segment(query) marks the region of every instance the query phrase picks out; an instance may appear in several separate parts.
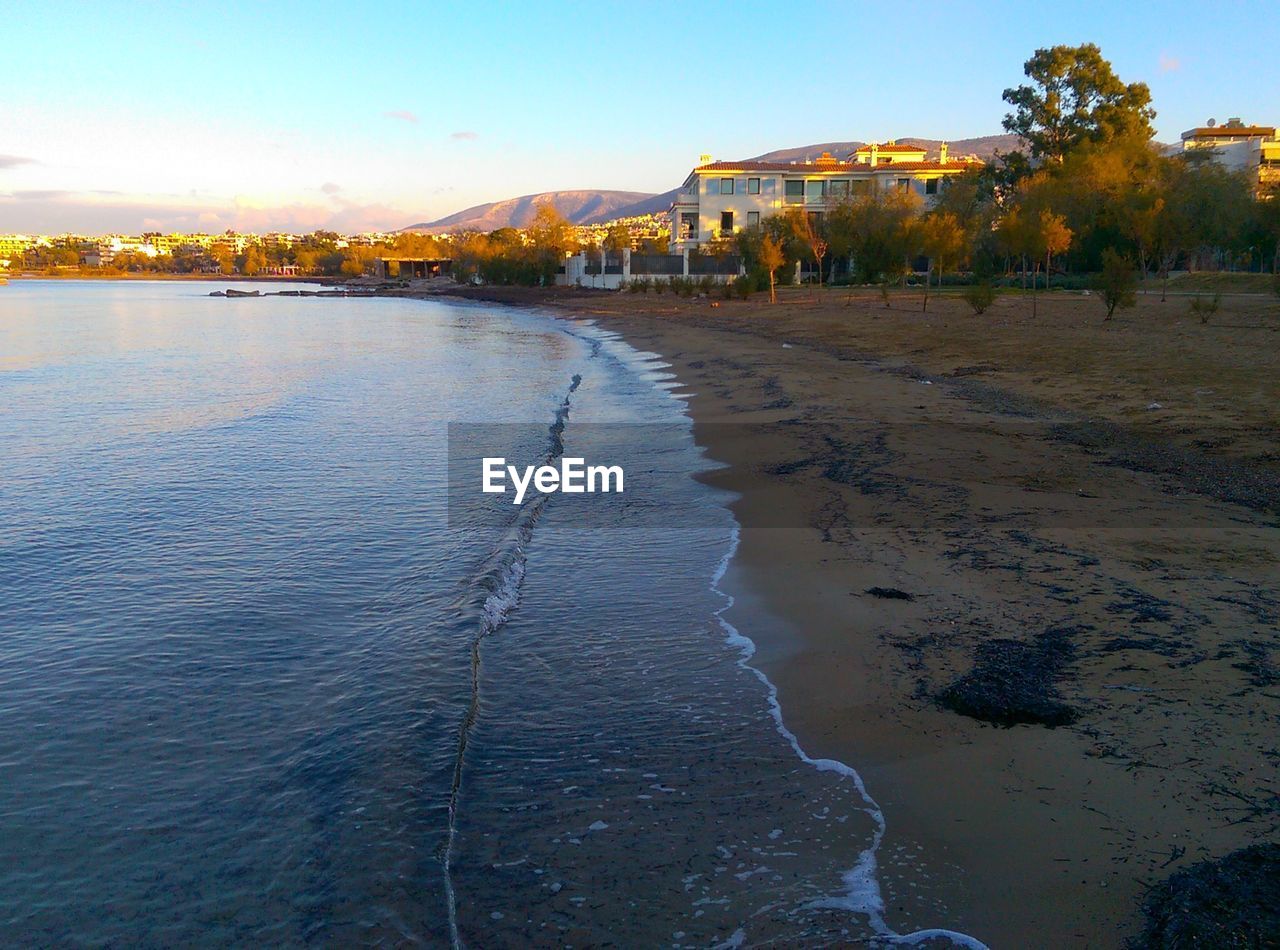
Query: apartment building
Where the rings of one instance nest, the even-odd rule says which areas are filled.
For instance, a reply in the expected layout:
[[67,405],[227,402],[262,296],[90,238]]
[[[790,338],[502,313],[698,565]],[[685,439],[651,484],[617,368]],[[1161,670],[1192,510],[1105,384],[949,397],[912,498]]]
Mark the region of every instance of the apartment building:
[[1184,152],[1208,151],[1215,161],[1232,170],[1247,174],[1259,190],[1280,183],[1280,138],[1275,127],[1244,124],[1239,118],[1232,118],[1222,125],[1218,125],[1211,119],[1205,126],[1182,132],[1181,139]]
[[952,159],[943,143],[936,159],[926,160],[927,149],[891,141],[864,146],[840,160],[825,152],[814,162],[713,161],[708,155],[689,173],[671,208],[672,248],[675,252],[692,249],[759,223],[763,218],[797,207],[819,215],[839,200],[875,188],[896,188],[915,191],[927,203],[939,194],[947,178],[964,173],[982,165],[975,157]]

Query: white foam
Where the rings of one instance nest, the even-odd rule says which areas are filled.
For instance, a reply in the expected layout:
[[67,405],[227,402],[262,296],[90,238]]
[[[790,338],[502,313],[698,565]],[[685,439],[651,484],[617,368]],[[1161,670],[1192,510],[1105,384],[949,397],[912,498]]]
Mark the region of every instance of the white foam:
[[736,521],[732,528],[728,546],[712,577],[711,588],[724,602],[713,614],[726,635],[726,642],[740,652],[739,665],[757,678],[765,687],[769,709],[777,730],[786,740],[800,759],[820,772],[835,772],[850,781],[864,804],[863,811],[872,818],[874,829],[871,843],[860,854],[856,865],[843,875],[845,893],[813,902],[808,906],[844,910],[866,917],[870,927],[884,942],[907,945],[913,945],[935,937],[949,939],[954,945],[979,950],[989,950],[983,942],[966,934],[946,929],[930,929],[901,934],[891,928],[884,919],[885,906],[877,875],[877,853],[886,831],[886,823],[882,809],[867,790],[860,775],[849,765],[834,759],[810,757],[785,722],[776,687],[762,671],[750,663],[756,652],[755,643],[739,631],[725,616],[735,603],[734,598],[719,587],[740,544],[740,531]]

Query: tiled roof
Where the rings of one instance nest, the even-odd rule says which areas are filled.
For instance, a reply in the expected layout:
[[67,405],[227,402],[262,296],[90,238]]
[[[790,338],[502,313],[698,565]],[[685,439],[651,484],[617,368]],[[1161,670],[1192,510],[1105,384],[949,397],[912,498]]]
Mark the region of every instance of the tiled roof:
[[719,172],[732,173],[755,172],[786,172],[799,174],[843,172],[850,173],[883,172],[926,170],[959,170],[983,163],[966,159],[952,159],[945,163],[936,160],[928,161],[894,162],[873,166],[866,162],[804,163],[788,163],[745,161],[740,162],[720,161],[696,167],[695,172]]
[[867,167],[861,165],[840,162],[816,164],[812,163],[787,163],[750,161],[738,162],[720,161],[696,167],[695,171],[765,171],[790,172],[820,170],[825,171],[854,170]]
[[[894,162],[876,166],[875,170],[892,172],[897,171],[952,170],[960,170],[985,164],[979,160],[955,159],[944,163],[937,160],[904,162]],[[861,168],[871,168],[866,164],[862,164]]]
[[1218,137],[1259,136],[1273,136],[1277,130],[1273,127],[1255,126],[1218,126],[1198,128],[1182,134],[1182,139],[1195,137],[1204,138]]

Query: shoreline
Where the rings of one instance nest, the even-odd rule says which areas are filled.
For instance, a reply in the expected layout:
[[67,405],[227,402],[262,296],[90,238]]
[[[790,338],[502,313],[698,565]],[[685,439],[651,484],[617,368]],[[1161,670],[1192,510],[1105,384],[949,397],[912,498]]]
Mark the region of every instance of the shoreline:
[[[896,931],[945,925],[997,946],[1036,943],[1120,946],[1142,928],[1141,902],[1148,889],[1181,868],[1275,836],[1275,812],[1266,785],[1277,602],[1267,591],[1277,539],[1268,482],[1253,486],[1252,509],[1186,490],[1188,483],[1063,434],[1071,415],[924,370],[779,335],[776,328],[693,305],[646,313],[622,295],[517,295],[492,287],[460,297],[548,307],[571,319],[590,319],[637,348],[661,354],[689,396],[695,438],[723,468],[705,479],[734,492],[742,542],[723,582],[735,603],[726,618],[758,647],[753,662],[775,686],[788,725],[809,755],[852,763],[886,816],[885,853],[899,857],[883,880],[888,923]],[[1057,729],[1032,721],[1003,728],[944,707],[943,693],[981,679],[985,646],[994,640],[1035,659],[1060,642],[1066,659],[1050,665],[1032,700],[1069,708],[1073,721]]]

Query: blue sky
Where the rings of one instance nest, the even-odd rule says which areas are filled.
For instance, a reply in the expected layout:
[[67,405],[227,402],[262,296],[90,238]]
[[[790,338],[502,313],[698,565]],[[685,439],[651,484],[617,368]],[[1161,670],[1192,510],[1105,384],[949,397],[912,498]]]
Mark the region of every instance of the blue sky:
[[667,3],[127,3],[111,5],[18,1],[0,13],[3,89],[0,95],[0,232],[257,229],[396,228],[485,201],[548,190],[598,187],[656,193],[677,185],[701,152],[727,159],[823,141],[916,136],[951,139],[1000,132],[1001,91],[1022,81],[1022,63],[1039,46],[1096,41],[1123,80],[1150,84],[1164,142],[1212,116],[1280,125],[1280,18],[1269,3],[1057,3]]

